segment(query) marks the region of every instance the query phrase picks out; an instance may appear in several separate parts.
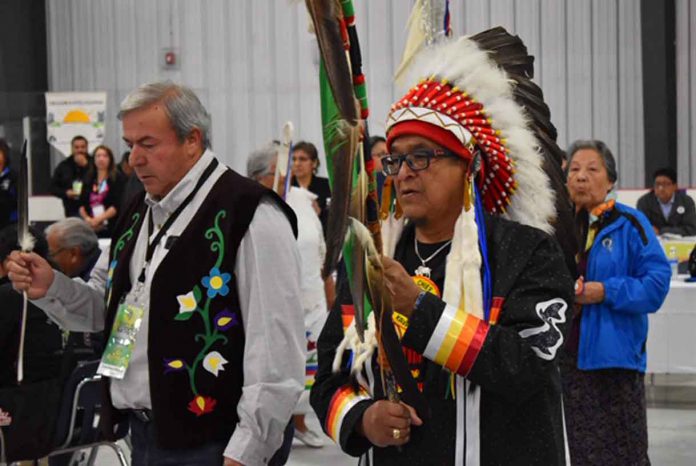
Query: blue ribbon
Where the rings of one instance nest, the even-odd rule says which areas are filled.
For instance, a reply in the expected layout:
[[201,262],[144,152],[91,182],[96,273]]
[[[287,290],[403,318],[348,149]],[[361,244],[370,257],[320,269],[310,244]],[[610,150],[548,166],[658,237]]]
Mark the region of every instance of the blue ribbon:
[[485,320],[489,322],[492,299],[492,282],[490,268],[488,261],[488,257],[485,220],[483,207],[481,201],[481,197],[478,188],[473,180],[471,181],[474,186],[475,208],[475,222],[477,226],[479,241],[480,252],[482,257],[483,287],[483,307]]

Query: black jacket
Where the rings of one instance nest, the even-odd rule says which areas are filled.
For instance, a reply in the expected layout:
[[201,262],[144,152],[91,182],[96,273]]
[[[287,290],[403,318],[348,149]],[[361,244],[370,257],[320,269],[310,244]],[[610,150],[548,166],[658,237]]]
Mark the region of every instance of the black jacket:
[[659,230],[659,234],[669,233],[678,234],[684,236],[691,236],[696,235],[696,208],[693,199],[682,191],[676,191],[674,195],[674,202],[667,219],[664,216],[657,197],[652,189],[650,192],[644,195],[638,200],[637,209],[643,212],[648,218],[651,224]]
[[69,199],[66,194],[66,191],[72,188],[74,181],[81,181],[85,176],[92,162],[91,157],[88,157],[88,163],[85,167],[81,167],[75,163],[72,155],[59,163],[54,172],[51,183],[51,193],[56,196],[62,199],[65,211],[65,215],[69,217],[74,216],[79,216],[80,199]]
[[17,177],[16,173],[8,167],[3,170],[0,174],[0,229],[8,225],[17,221],[17,186],[16,188]]
[[[489,218],[487,222],[488,259],[491,270],[493,299],[501,310],[496,325],[479,320],[479,326],[486,328],[486,334],[463,375],[470,384],[470,394],[477,390],[481,399],[470,415],[479,415],[478,429],[480,465],[565,465],[565,452],[560,379],[556,357],[564,339],[573,295],[573,284],[558,244],[551,238],[538,230],[497,218]],[[450,373],[446,368],[423,356],[445,309],[445,302],[429,293],[412,316],[402,342],[406,352],[414,352],[422,358],[419,363],[413,354],[407,354],[411,369],[430,409],[430,418],[420,427],[411,427],[411,439],[400,452],[393,448],[376,448],[354,431],[365,410],[377,399],[383,399],[376,356],[372,360],[370,376],[373,393],[343,413],[338,440],[341,448],[350,455],[361,456],[372,447],[374,465],[453,465],[457,442],[463,442],[466,453],[466,439],[457,440],[457,401],[451,398]],[[319,369],[311,394],[311,402],[325,430],[337,419],[335,402],[350,381],[347,351],[340,373],[333,373],[331,368],[337,346],[343,338],[345,310],[351,308],[348,288],[343,281],[339,286],[339,296],[318,341]],[[394,256],[411,274],[414,229],[406,227]],[[442,289],[445,264],[444,259],[433,269],[432,280]],[[552,302],[561,303],[556,314],[548,313]]]

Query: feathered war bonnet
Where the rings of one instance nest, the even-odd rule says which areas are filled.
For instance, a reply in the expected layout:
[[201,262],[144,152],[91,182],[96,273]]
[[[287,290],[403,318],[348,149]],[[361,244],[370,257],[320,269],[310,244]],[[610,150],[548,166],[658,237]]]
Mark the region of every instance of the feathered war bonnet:
[[[570,204],[564,191],[560,163],[564,154],[555,142],[557,135],[540,88],[532,82],[534,57],[530,56],[520,38],[510,34],[501,26],[478,34],[449,41],[427,48],[411,67],[412,82],[418,82],[391,107],[386,123],[388,149],[396,138],[406,135],[420,135],[439,144],[468,161],[473,179],[464,208],[456,223],[451,250],[447,259],[444,301],[489,321],[490,272],[480,252],[485,250],[483,210],[553,234],[559,218],[572,226]],[[392,255],[401,231],[400,209],[389,188],[382,204],[383,235],[386,253]]]

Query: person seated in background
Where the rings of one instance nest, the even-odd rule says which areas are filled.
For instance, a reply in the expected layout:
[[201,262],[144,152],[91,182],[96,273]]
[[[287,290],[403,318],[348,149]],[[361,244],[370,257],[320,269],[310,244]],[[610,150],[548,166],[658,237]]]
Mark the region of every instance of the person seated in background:
[[90,274],[101,252],[99,246],[98,237],[89,225],[81,219],[73,218],[66,218],[50,225],[46,230],[46,238],[49,250],[49,257],[58,269],[70,278],[79,277],[85,281],[89,280]]
[[686,236],[696,235],[696,209],[693,199],[683,191],[678,190],[676,170],[668,167],[656,170],[653,175],[654,185],[653,189],[638,200],[637,208],[647,216],[656,234],[663,234],[668,233]]
[[83,179],[87,172],[91,163],[88,151],[88,142],[85,137],[79,135],[72,138],[71,145],[72,154],[64,160],[59,163],[55,169],[51,183],[51,193],[56,196],[61,198],[63,202],[66,217],[75,217],[79,216],[80,198],[82,187]]
[[[78,277],[87,283],[92,271],[101,253],[96,233],[85,221],[72,217],[57,222],[49,226],[46,230],[46,238],[48,245],[48,256],[55,268],[71,278]],[[103,343],[103,337],[102,332],[93,333],[73,332],[66,333],[67,339],[67,346],[71,347],[80,359],[96,358]]]
[[94,163],[89,169],[84,179],[80,200],[79,215],[96,232],[99,237],[110,238],[120,206],[122,192],[125,182],[123,176],[117,169],[112,150],[103,144],[94,149],[93,157]]
[[0,229],[12,223],[17,221],[17,206],[16,175],[10,166],[10,147],[4,139],[0,138]]
[[[17,242],[17,225],[11,225],[0,230],[0,300],[2,304],[0,315],[0,387],[9,387],[17,385],[17,362],[20,334],[20,325],[22,313],[22,295],[14,290],[6,275],[5,260],[13,250],[19,249]],[[31,383],[59,376],[62,345],[62,330],[48,318],[45,313],[30,302],[28,308],[24,355],[24,383]],[[34,252],[44,258],[49,259],[47,242],[43,235],[34,229],[29,229],[35,240]]]
[[317,201],[320,210],[318,214],[321,221],[324,234],[326,231],[326,227],[328,219],[328,206],[330,202],[331,194],[329,183],[327,178],[316,176],[320,163],[317,148],[311,142],[301,141],[293,145],[292,162],[292,186],[302,187],[318,196]]

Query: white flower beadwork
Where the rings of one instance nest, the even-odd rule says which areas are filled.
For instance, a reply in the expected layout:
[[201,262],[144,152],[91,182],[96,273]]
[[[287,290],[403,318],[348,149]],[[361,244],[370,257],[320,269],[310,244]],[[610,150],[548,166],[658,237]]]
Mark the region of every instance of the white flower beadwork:
[[179,312],[180,313],[193,312],[197,307],[197,303],[193,291],[192,291],[184,295],[180,295],[176,298],[180,305]]
[[203,367],[208,371],[217,377],[219,372],[220,371],[224,370],[224,365],[228,362],[220,353],[216,351],[212,351],[205,356],[203,363]]

